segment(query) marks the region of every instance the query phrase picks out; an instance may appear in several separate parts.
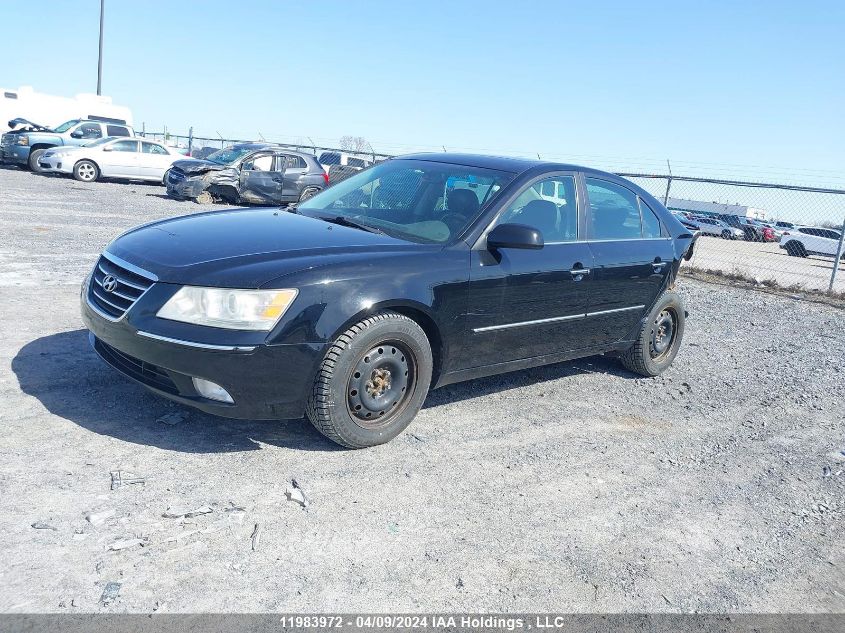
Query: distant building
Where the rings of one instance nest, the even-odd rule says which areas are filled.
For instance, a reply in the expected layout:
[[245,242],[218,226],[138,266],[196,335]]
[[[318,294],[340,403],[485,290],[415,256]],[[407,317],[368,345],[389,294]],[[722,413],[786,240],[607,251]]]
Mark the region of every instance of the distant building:
[[726,214],[759,219],[766,219],[766,210],[737,204],[699,201],[674,198],[670,197],[667,204],[668,210],[680,211],[704,214]]

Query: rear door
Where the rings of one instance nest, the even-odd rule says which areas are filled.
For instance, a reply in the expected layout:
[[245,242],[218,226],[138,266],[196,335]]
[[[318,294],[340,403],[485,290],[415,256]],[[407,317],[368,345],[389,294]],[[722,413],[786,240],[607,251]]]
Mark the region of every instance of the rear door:
[[459,361],[466,367],[489,365],[574,350],[585,346],[582,330],[588,295],[591,291],[593,262],[590,248],[581,239],[582,225],[578,208],[576,177],[571,171],[545,175],[530,183],[507,203],[497,219],[491,223],[486,232],[503,223],[525,224],[541,231],[545,244],[540,250],[502,249],[492,252],[486,248],[486,233],[471,252],[468,321],[468,339],[463,347],[467,356]]
[[279,204],[282,200],[282,196],[284,177],[284,165],[276,162],[273,152],[262,152],[252,156],[242,163],[240,177],[240,195],[242,199],[255,204]]
[[146,141],[140,141],[140,148],[138,170],[138,175],[146,179],[155,180],[161,180],[165,171],[169,167],[171,160],[170,155],[164,147],[157,144]]
[[297,201],[301,192],[301,178],[307,171],[307,165],[305,161],[302,157],[295,155],[278,154],[276,158],[276,169],[281,169],[283,176],[283,184],[282,195],[285,201]]
[[638,322],[654,302],[664,286],[674,261],[674,251],[671,238],[652,209],[632,190],[618,183],[590,176],[585,178],[585,189],[588,202],[587,225],[588,242],[594,261],[584,332],[591,346],[604,346],[622,339]]

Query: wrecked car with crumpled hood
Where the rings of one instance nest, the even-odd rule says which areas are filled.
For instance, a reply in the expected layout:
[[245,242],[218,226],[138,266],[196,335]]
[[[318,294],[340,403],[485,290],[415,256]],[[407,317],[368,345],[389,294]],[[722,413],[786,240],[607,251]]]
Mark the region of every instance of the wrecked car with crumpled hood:
[[312,154],[294,151],[275,145],[263,143],[241,143],[219,150],[202,159],[188,159],[175,162],[169,171],[165,180],[168,196],[179,199],[190,199],[202,203],[217,201],[235,204],[290,204],[306,200],[328,186],[328,176]]

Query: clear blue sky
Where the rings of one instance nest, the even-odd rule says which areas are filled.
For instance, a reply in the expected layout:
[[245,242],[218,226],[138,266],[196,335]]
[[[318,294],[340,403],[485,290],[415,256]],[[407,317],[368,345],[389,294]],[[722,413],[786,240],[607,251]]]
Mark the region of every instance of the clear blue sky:
[[[797,2],[553,2],[437,1],[218,1],[106,0],[104,93],[132,109],[138,126],[182,132],[192,125],[197,134],[288,140],[308,137],[332,145],[344,134],[365,136],[377,150],[393,153],[422,148],[532,154],[619,169],[662,167],[668,157],[678,169],[723,176],[757,174],[784,180],[843,185],[845,179],[845,5],[842,1]],[[37,91],[66,95],[95,91],[99,0],[3,1],[0,87],[34,86]]]

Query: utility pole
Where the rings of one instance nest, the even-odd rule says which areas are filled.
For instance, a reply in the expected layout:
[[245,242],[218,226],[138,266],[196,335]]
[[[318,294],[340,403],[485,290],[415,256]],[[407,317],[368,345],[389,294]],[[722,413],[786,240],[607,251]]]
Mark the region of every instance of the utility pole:
[[97,95],[101,95],[102,75],[103,44],[104,11],[104,6],[105,0],[100,0],[100,11],[99,34],[98,68],[97,83]]

